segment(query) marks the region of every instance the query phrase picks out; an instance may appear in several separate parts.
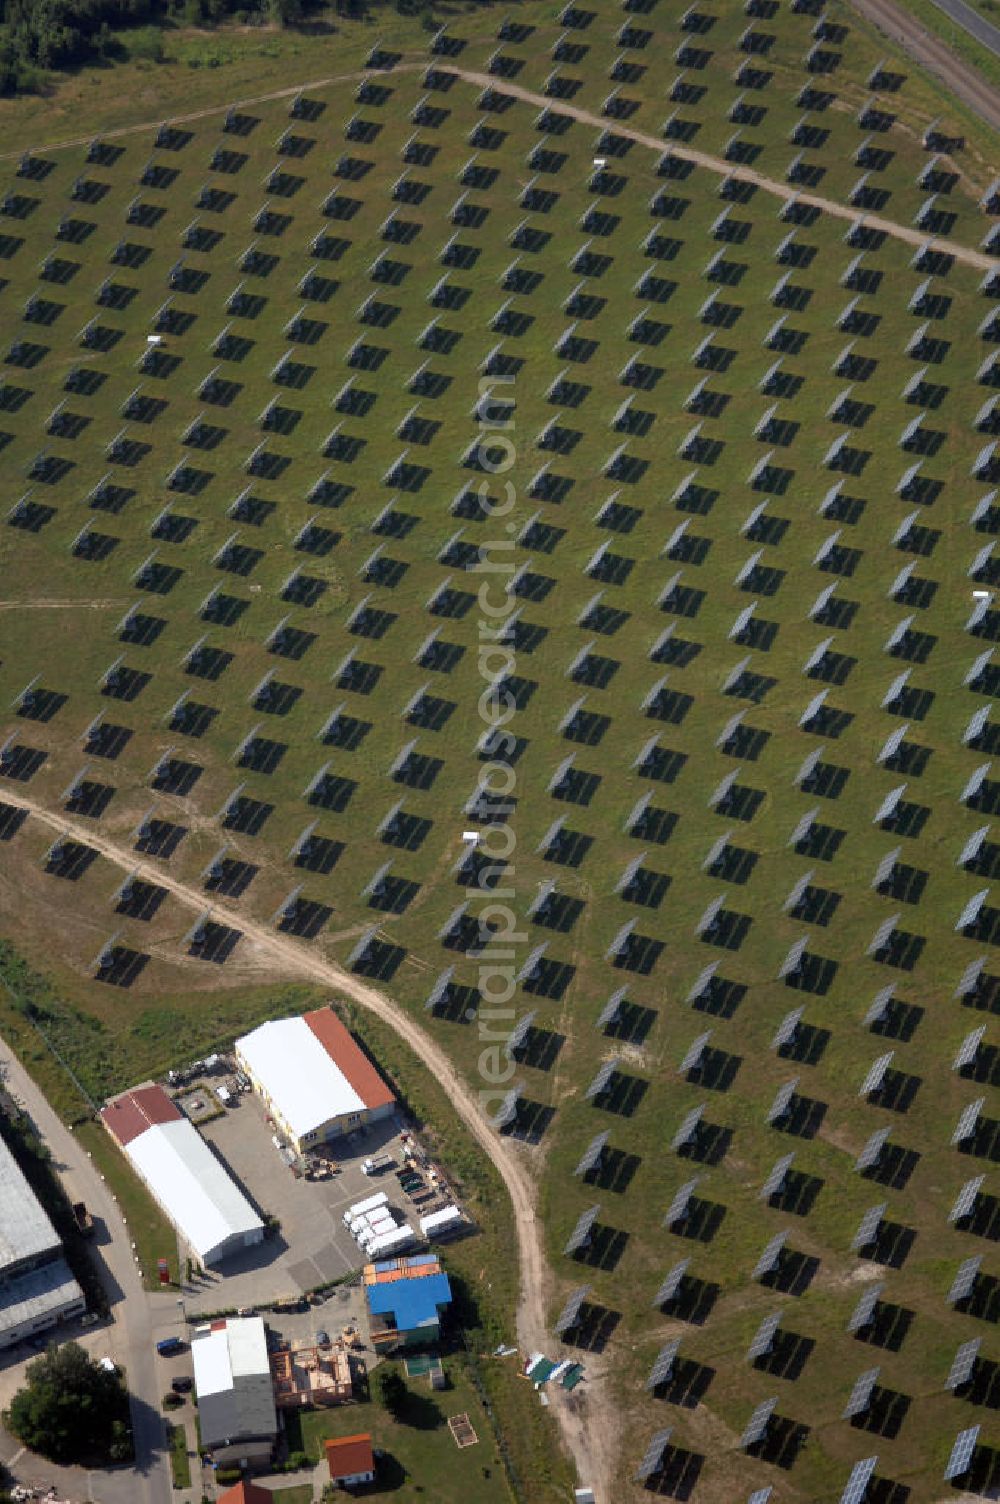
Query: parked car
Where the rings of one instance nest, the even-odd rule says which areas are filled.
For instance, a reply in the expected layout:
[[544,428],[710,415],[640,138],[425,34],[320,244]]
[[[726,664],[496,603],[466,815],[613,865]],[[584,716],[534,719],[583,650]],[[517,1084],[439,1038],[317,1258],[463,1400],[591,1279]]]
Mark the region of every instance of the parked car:
[[182,1352],[184,1344],[177,1336],[172,1336],[167,1338],[161,1339],[156,1342],[156,1351],[162,1356],[169,1356]]
[[171,1383],[171,1388],[174,1393],[181,1394],[190,1392],[193,1388],[193,1377],[186,1375],[182,1375],[172,1378]]

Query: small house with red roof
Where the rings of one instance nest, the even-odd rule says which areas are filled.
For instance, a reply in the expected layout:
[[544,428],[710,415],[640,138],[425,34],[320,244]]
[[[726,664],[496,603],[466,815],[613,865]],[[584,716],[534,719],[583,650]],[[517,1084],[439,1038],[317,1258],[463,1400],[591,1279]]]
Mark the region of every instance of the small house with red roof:
[[274,1494],[267,1488],[248,1480],[243,1480],[216,1497],[216,1504],[274,1504]]
[[375,1468],[371,1433],[360,1433],[349,1436],[326,1440],[324,1446],[331,1482],[342,1487],[349,1488],[374,1482]]

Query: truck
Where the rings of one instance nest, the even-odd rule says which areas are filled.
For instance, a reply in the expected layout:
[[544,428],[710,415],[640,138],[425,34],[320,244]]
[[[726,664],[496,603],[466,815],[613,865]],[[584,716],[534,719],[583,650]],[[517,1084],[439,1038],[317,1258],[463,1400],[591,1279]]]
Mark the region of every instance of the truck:
[[356,1227],[353,1235],[359,1241],[374,1236],[395,1226],[395,1218],[383,1209],[379,1209],[378,1211],[370,1215]]
[[366,1249],[367,1256],[373,1260],[402,1252],[408,1247],[412,1246],[416,1240],[413,1229],[408,1225],[402,1225],[372,1240]]
[[397,1225],[394,1218],[390,1216],[383,1217],[372,1217],[365,1228],[360,1229],[357,1235],[358,1241],[366,1241],[390,1231]]
[[376,1156],[366,1158],[362,1163],[361,1168],[363,1173],[368,1176],[380,1174],[387,1169],[395,1167],[396,1163],[394,1156],[388,1153],[383,1153]]
[[460,1210],[455,1205],[449,1205],[419,1219],[420,1232],[429,1240],[439,1240],[455,1234],[464,1224],[465,1220]]
[[384,1192],[380,1192],[348,1207],[343,1214],[343,1221],[346,1225],[358,1216],[369,1212],[377,1207],[388,1204],[388,1195]]
[[73,1203],[72,1209],[78,1230],[84,1236],[91,1236],[94,1230],[92,1217],[83,1201]]

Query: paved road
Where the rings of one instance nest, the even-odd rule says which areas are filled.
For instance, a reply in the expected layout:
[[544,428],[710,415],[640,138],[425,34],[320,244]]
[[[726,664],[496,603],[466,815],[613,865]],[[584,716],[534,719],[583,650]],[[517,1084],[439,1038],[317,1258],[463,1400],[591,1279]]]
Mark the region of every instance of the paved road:
[[[0,1056],[6,1069],[8,1090],[25,1108],[53,1156],[54,1165],[71,1200],[82,1200],[107,1229],[108,1239],[95,1247],[95,1262],[108,1296],[115,1324],[114,1336],[115,1358],[127,1371],[137,1463],[133,1469],[89,1474],[89,1497],[101,1504],[166,1504],[171,1492],[153,1344],[154,1302],[144,1287],[132,1254],[128,1233],[113,1195],[70,1129],[65,1126],[13,1052],[0,1039]],[[39,1479],[56,1476],[47,1463],[39,1462],[19,1471]],[[59,1481],[76,1479],[77,1498],[83,1475],[62,1470]],[[158,1326],[166,1312],[160,1311]]]
[[[940,38],[933,35],[902,6],[894,0],[849,0],[854,8],[893,41],[899,44],[910,57],[933,75],[975,114],[993,129],[1000,130],[1000,92],[994,88],[966,61],[957,57]],[[951,7],[961,0],[935,0],[943,11],[951,13]],[[996,28],[990,28],[999,41],[1000,35]],[[982,18],[976,18],[982,26],[988,25]]]
[[962,0],[931,0],[934,5],[974,38],[996,55],[1000,57],[1000,30],[973,8]]

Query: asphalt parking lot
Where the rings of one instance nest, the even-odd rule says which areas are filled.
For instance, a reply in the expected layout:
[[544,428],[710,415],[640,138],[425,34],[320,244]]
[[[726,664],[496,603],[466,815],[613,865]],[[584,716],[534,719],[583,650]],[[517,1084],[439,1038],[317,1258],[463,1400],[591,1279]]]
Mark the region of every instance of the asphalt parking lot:
[[386,1151],[400,1158],[399,1125],[394,1118],[358,1135],[353,1142],[338,1139],[329,1150],[340,1172],[328,1179],[310,1180],[295,1176],[272,1141],[273,1126],[267,1121],[262,1103],[253,1093],[244,1093],[225,1115],[199,1127],[207,1142],[212,1145],[260,1212],[277,1218],[281,1232],[228,1261],[204,1280],[196,1280],[186,1297],[189,1318],[197,1313],[232,1306],[256,1306],[292,1297],[360,1268],[364,1258],[341,1221],[346,1207],[384,1189],[400,1219],[414,1223],[416,1212],[403,1193],[391,1169],[380,1176],[365,1176],[360,1167],[365,1157]]

